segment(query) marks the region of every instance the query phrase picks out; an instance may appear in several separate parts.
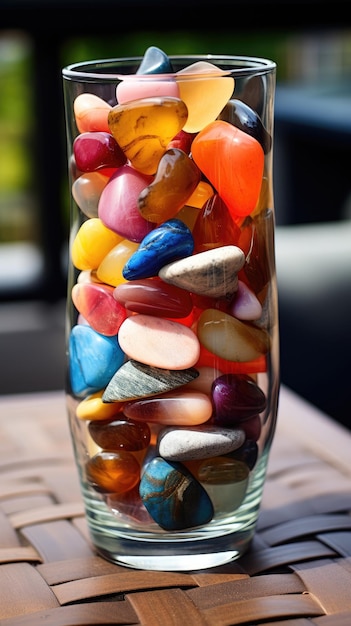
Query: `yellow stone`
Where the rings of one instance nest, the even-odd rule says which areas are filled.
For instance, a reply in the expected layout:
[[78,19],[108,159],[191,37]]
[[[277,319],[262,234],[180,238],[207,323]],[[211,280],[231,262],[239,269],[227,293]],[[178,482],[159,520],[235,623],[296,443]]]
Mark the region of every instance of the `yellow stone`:
[[102,397],[104,390],[102,390],[89,396],[79,403],[76,409],[76,415],[79,419],[84,421],[91,420],[105,420],[113,417],[122,410],[124,403],[106,403],[102,402]]
[[74,266],[80,270],[87,270],[96,269],[109,251],[124,238],[107,228],[99,218],[91,218],[84,222],[79,229],[72,243],[71,250],[71,259]]
[[198,208],[202,208],[207,200],[214,195],[215,192],[212,186],[208,183],[204,181],[200,181],[192,194],[187,201],[187,205]]
[[223,75],[224,72],[211,63],[202,61],[193,64],[182,70],[177,73],[176,78],[179,87],[180,97],[186,105],[188,109],[188,118],[182,130],[191,133],[196,133],[215,120],[232,96],[234,91],[235,82],[232,77]]
[[124,239],[110,250],[102,260],[96,272],[98,279],[105,283],[116,287],[119,284],[127,282],[123,275],[123,269],[125,264],[138,248],[140,244]]
[[161,156],[166,152],[168,144],[182,129],[188,117],[187,107],[181,99],[170,97],[156,97],[137,100],[113,107],[108,116],[109,129],[121,148],[136,170],[142,173],[151,175],[155,174]]

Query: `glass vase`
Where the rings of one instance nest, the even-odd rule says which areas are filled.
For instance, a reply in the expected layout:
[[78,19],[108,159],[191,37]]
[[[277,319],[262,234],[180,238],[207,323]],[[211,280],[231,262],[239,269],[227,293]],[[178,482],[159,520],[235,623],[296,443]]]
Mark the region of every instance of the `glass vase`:
[[216,55],[167,56],[161,49],[150,47],[141,58],[99,60],[71,65],[63,69],[71,212],[67,309],[67,404],[72,440],[89,530],[97,552],[112,562],[135,568],[184,571],[208,568],[235,560],[247,551],[257,524],[269,453],[275,429],[279,389],[279,340],[274,241],[275,226],[272,173],[275,63],[266,59]]

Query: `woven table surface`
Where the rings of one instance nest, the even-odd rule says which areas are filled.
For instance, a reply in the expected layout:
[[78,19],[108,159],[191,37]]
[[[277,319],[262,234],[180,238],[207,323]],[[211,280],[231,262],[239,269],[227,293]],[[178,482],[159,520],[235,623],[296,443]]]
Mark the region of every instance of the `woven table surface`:
[[277,430],[271,453],[268,473],[256,536],[249,552],[238,561],[213,569],[187,573],[155,572],[128,569],[109,563],[96,554],[89,540],[69,435],[64,394],[58,392],[20,396],[3,396],[0,403],[0,626],[39,626],[43,624],[62,626],[85,626],[101,624],[179,626],[269,625],[274,626],[351,626],[351,434],[286,389],[282,387]]

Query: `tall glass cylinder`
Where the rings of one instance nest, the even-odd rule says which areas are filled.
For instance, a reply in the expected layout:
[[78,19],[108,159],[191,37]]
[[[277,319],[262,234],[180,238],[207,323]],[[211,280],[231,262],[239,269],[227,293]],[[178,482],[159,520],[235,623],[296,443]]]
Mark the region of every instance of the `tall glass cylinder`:
[[275,63],[266,59],[215,55],[169,57],[157,47],[150,47],[142,58],[112,59],[75,64],[63,69],[71,210],[67,312],[67,405],[72,439],[91,538],[99,553],[111,561],[135,568],[169,570],[197,570],[236,560],[248,549],[256,528],[269,454],[275,428],[279,388],[279,341],[274,241],[275,226],[272,175]]

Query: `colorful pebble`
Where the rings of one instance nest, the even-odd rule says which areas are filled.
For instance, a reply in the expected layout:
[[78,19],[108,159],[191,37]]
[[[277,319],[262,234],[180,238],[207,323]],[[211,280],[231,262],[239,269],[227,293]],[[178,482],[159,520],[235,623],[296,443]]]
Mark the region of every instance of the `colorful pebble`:
[[270,152],[272,145],[272,138],[263,125],[260,117],[255,111],[241,100],[231,99],[226,105],[219,117],[219,118],[229,122],[243,131],[255,138],[261,144],[265,154]]
[[238,225],[234,221],[226,205],[217,193],[206,198],[201,210],[198,214],[192,233],[193,234],[195,251],[200,252],[223,246],[236,244],[240,238],[241,231]]
[[140,193],[138,200],[138,207],[143,217],[149,221],[156,223],[160,223],[172,218],[182,207],[190,197],[195,190],[200,181],[201,173],[191,158],[181,150],[174,148],[170,148],[162,156],[159,162],[156,174],[152,183]]
[[99,201],[98,210],[99,217],[104,224],[113,231],[125,238],[135,242],[140,242],[154,228],[155,224],[144,219],[140,213],[138,206],[138,198],[143,189],[151,182],[151,178],[138,172],[128,165],[125,165],[117,170],[103,190]]
[[166,97],[145,98],[116,106],[110,111],[108,119],[110,131],[123,151],[126,157],[137,171],[149,175],[155,174],[161,157],[167,149],[167,145],[176,134],[183,128],[188,116],[187,107],[181,99]]
[[160,49],[155,46],[150,46],[145,52],[141,63],[135,74],[126,78],[117,85],[116,91],[117,101],[121,104],[132,100],[149,97],[160,96],[169,96],[179,98],[179,88],[174,78],[170,76],[166,78],[163,76],[161,80],[142,79],[143,75],[172,74],[173,72],[172,65],[167,55]]
[[71,245],[71,259],[73,264],[77,269],[84,270],[96,269],[100,264],[108,252],[122,240],[122,237],[105,226],[103,222],[98,218],[92,218],[82,223]]
[[160,278],[166,282],[173,284],[194,293],[202,295],[206,295],[213,298],[231,298],[237,289],[238,283],[238,273],[243,266],[245,261],[245,257],[243,252],[239,247],[229,245],[196,254],[191,256],[174,262],[164,266],[159,272]]
[[245,440],[245,434],[243,430],[237,429],[226,429],[213,426],[203,426],[200,428],[180,428],[174,429],[168,428],[161,431],[159,435],[158,446],[160,456],[168,460],[177,461],[184,461],[198,459],[204,459],[228,453],[242,446]]
[[264,164],[264,152],[258,141],[246,133],[226,122],[218,120],[205,127],[194,139],[192,145],[192,155],[196,164],[213,185],[227,206],[234,218],[247,216],[254,210],[258,200],[261,188]]
[[109,132],[108,121],[108,113],[112,107],[100,97],[90,93],[82,93],[77,96],[74,102],[74,114],[77,127],[80,133],[97,131],[104,132]]
[[246,464],[238,460],[232,458],[219,456],[202,462],[195,475],[204,487],[210,498],[213,504],[215,515],[219,516],[233,513],[243,502],[246,495],[249,483],[249,469]]
[[126,157],[116,141],[109,132],[86,132],[77,136],[73,144],[73,152],[78,169],[84,172],[90,172],[95,171],[101,168],[113,167],[117,168],[126,163]]
[[130,311],[161,317],[178,318],[183,318],[187,316],[191,313],[193,306],[192,300],[190,295],[187,291],[166,283],[157,278],[136,280],[118,285],[114,291],[114,298]]
[[130,419],[146,421],[165,425],[184,426],[195,426],[207,422],[212,415],[213,407],[209,396],[200,392],[189,390],[176,390],[157,396],[133,401],[125,405],[123,410],[125,415]]
[[69,361],[70,379],[73,393],[78,396],[85,396],[89,394],[97,392],[107,385],[113,375],[123,362],[124,358],[124,354],[120,348],[117,337],[107,337],[98,333],[88,326],[84,325],[77,325],[72,328],[69,340],[69,353],[70,357]]
[[175,218],[165,222],[147,234],[141,242],[137,250],[124,266],[123,273],[124,279],[134,280],[156,276],[163,265],[177,259],[191,255],[194,247],[193,238],[190,229],[180,220]]
[[121,450],[116,452],[102,451],[93,456],[86,464],[86,472],[88,481],[93,485],[96,490],[102,493],[123,493],[135,487],[139,483],[140,469],[139,463],[131,453],[124,450]]
[[90,435],[97,445],[105,450],[110,451],[124,450],[129,451],[136,451],[145,449],[149,445],[151,437],[150,429],[147,423],[140,422],[136,422],[130,419],[126,420],[122,413],[122,417],[118,419],[103,421],[91,421],[88,426]]
[[191,368],[184,370],[167,370],[160,368],[155,368],[133,360],[129,360],[122,365],[116,372],[109,382],[103,394],[102,398],[103,402],[122,402],[157,395],[177,388],[191,381],[197,377],[198,373],[195,368]]
[[117,335],[121,324],[126,317],[126,310],[113,296],[113,287],[96,283],[87,283],[79,284],[77,283],[73,286],[71,294],[72,302],[80,313],[94,330],[104,335],[110,336]]
[[204,488],[195,479],[185,466],[179,463],[169,463],[161,458],[156,458],[148,464],[142,476],[139,489],[141,498],[149,513],[159,526],[165,530],[184,530],[206,524],[213,518],[213,505]]
[[135,253],[138,248],[138,244],[127,239],[123,239],[107,252],[96,269],[96,275],[99,281],[115,287],[120,284],[126,282],[123,274],[123,270],[130,257]]
[[200,351],[199,341],[195,333],[189,328],[177,322],[149,315],[137,314],[126,319],[120,327],[118,337],[121,348],[129,358],[159,368],[177,370],[181,370],[193,367],[198,359]]
[[229,374],[224,374],[216,379],[213,383],[212,388],[212,396],[214,407],[214,422],[222,426],[228,426],[246,420],[263,411],[266,406],[266,399],[265,394],[250,376]]
[[243,281],[239,280],[238,283],[238,288],[230,308],[230,313],[235,317],[242,320],[252,321],[257,320],[262,316],[262,306],[257,297]]
[[107,404],[102,401],[102,397],[104,390],[101,390],[88,396],[77,405],[76,412],[76,416],[81,420],[87,421],[94,420],[101,420],[103,421],[114,417],[123,409],[123,403],[115,403]]
[[[188,118],[183,128],[184,132],[195,133],[201,130],[216,119],[221,111],[233,94],[234,86],[234,79],[225,75],[214,65],[205,61],[201,61],[190,65],[177,73],[176,78],[179,87],[180,97],[186,105],[189,113]],[[195,79],[189,80],[191,74]]]
[[72,186],[72,195],[76,203],[82,212],[89,218],[98,218],[98,206],[102,191],[106,185],[109,179],[108,177],[98,172],[91,172],[83,174],[78,178],[75,181]]
[[248,362],[258,358],[260,356],[267,353],[270,343],[268,333],[263,329],[250,325],[246,322],[237,319],[231,315],[217,309],[207,309],[199,316],[197,327],[197,331],[198,337],[202,345],[214,354],[229,361]]

